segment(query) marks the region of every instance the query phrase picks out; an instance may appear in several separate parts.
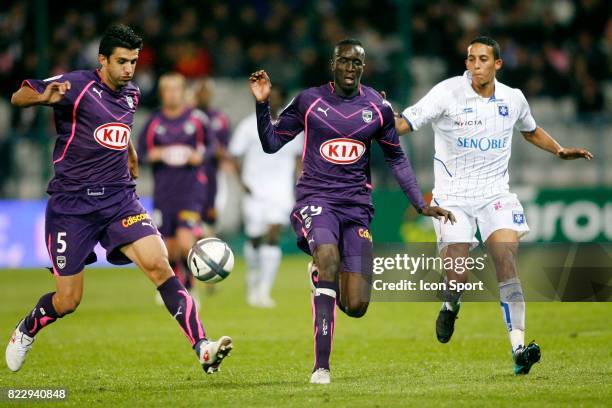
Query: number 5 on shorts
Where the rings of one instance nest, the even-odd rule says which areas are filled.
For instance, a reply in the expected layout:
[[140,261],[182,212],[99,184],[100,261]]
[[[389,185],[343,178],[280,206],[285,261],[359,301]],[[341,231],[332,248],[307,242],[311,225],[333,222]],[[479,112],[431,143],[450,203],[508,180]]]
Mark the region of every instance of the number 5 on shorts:
[[59,253],[64,253],[66,250],[67,245],[65,240],[66,234],[66,232],[58,232],[57,235],[57,246],[56,253],[61,254]]

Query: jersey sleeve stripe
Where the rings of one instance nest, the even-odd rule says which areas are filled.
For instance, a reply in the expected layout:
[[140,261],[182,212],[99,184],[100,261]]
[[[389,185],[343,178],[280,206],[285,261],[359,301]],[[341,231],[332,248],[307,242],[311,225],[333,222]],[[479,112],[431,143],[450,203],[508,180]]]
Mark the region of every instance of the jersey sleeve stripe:
[[304,119],[304,141],[301,160],[304,161],[306,151],[308,136],[308,116],[314,107],[322,98],[323,97],[319,97],[310,105],[305,114]]
[[72,141],[76,132],[77,116],[77,112],[80,101],[87,91],[96,81],[92,80],[86,85],[77,98],[74,105],[73,110],[72,127],[71,134],[62,154],[61,157],[53,161],[53,164],[59,163],[63,160]]
[[396,147],[401,146],[401,144],[400,143],[394,144],[396,143],[392,143],[384,140],[379,140],[380,143],[384,143],[388,145],[390,145]]
[[370,103],[376,111],[379,117],[380,121],[381,127],[383,127],[384,123],[382,114],[378,107],[372,102],[370,100]]
[[291,136],[289,137],[294,137],[297,135],[291,132],[276,130],[275,128],[274,133],[284,135]]
[[21,87],[27,86],[33,89],[34,90],[35,90],[34,86],[27,80],[24,80],[23,82],[22,80]]

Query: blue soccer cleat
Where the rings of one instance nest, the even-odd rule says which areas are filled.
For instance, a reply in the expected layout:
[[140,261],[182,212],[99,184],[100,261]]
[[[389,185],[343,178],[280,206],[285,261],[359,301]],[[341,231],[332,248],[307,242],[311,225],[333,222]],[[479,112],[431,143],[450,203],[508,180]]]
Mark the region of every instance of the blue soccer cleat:
[[541,355],[541,351],[539,345],[532,341],[526,346],[520,346],[513,352],[514,370],[515,375],[524,375],[528,374],[532,366],[536,363],[540,361]]

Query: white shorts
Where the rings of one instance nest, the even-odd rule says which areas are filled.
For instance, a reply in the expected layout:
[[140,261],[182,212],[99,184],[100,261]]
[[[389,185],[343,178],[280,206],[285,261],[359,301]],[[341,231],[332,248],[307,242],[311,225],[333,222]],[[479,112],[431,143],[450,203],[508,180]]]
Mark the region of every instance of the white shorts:
[[267,198],[257,198],[247,195],[243,200],[242,206],[243,212],[243,217],[246,235],[251,238],[261,237],[267,233],[269,226],[277,224],[285,226],[289,224],[289,217],[294,204],[293,199],[289,197],[282,199],[273,197]]
[[457,221],[454,225],[449,222],[444,223],[432,217],[437,239],[439,251],[451,243],[471,243],[471,250],[479,245],[476,236],[477,228],[484,243],[493,232],[502,229],[509,229],[517,231],[520,239],[529,232],[523,207],[515,194],[507,192],[496,195],[491,198],[470,200],[445,199],[433,197],[432,204],[453,212]]

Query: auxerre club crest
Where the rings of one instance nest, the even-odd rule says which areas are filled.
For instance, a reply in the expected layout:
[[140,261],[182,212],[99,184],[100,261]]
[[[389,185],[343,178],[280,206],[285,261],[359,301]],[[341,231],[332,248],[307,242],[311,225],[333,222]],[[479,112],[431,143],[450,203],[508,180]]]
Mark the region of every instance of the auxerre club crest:
[[366,109],[362,111],[362,118],[365,123],[369,123],[372,121],[373,115],[372,111]]
[[505,104],[498,104],[497,106],[499,115],[504,116],[508,116],[509,112],[508,106]]

